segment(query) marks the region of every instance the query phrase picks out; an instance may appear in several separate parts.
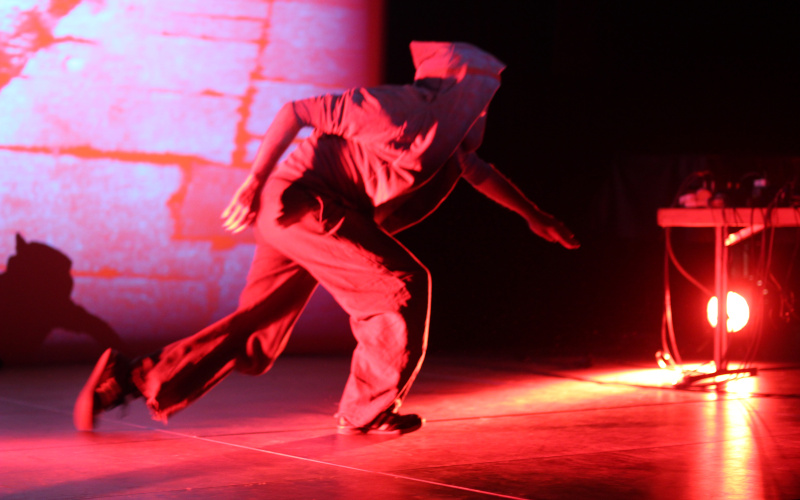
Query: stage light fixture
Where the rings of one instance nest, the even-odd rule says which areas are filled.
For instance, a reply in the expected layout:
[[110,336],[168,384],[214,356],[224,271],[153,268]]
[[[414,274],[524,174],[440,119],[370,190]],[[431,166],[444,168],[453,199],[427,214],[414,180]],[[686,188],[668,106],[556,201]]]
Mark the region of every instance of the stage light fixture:
[[[741,295],[735,292],[729,291],[727,294],[727,332],[739,332],[747,323],[750,316],[750,311],[749,306],[745,298]],[[707,318],[712,328],[716,328],[718,315],[718,300],[715,295],[708,301],[707,308]]]

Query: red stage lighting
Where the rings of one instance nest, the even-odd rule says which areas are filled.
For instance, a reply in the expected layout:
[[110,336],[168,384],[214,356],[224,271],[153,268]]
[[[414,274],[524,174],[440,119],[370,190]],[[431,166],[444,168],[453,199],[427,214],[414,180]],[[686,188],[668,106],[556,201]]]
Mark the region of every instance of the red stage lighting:
[[[750,316],[750,311],[749,306],[745,298],[741,295],[735,292],[729,291],[727,294],[727,332],[739,332],[747,323]],[[718,312],[718,300],[716,295],[709,300],[707,306],[707,318],[711,326],[715,328],[717,324]]]

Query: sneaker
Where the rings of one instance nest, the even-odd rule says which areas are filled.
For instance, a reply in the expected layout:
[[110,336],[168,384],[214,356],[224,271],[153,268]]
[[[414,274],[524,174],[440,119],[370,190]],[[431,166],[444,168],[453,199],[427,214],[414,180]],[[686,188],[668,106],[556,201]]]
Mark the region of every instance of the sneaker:
[[350,423],[343,417],[339,418],[338,433],[346,435],[366,434],[381,435],[400,435],[412,432],[421,428],[424,424],[426,420],[415,414],[410,414],[402,415],[389,411],[384,411],[370,423],[362,427],[357,427]]
[[128,360],[113,349],[107,349],[98,360],[88,380],[77,397],[73,412],[73,418],[76,429],[82,431],[91,431],[95,427],[97,415],[103,412],[125,403],[128,397],[133,394],[132,385],[130,381],[130,366]]

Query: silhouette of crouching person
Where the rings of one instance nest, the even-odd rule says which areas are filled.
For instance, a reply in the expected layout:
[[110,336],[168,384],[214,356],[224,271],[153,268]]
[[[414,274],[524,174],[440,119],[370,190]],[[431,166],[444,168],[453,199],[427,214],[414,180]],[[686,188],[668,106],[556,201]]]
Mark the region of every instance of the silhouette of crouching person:
[[0,364],[18,364],[36,361],[46,339],[54,329],[59,328],[78,333],[89,335],[101,346],[124,350],[123,342],[110,325],[70,299],[74,284],[71,274],[71,260],[61,252],[45,244],[27,241],[17,233],[15,254],[8,259],[5,273],[0,275]]

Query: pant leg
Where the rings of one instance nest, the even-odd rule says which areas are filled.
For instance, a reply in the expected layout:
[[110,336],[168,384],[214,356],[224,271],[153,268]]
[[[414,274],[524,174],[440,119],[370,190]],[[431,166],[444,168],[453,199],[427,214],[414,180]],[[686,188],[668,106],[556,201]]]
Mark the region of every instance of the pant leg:
[[371,217],[320,196],[308,195],[303,201],[303,195],[287,196],[280,216],[258,218],[258,232],[275,245],[277,249],[297,262],[325,287],[350,316],[352,329],[358,343],[353,355],[350,375],[340,403],[339,414],[356,426],[366,425],[384,410],[400,405],[421,366],[427,343],[430,301],[430,278],[427,269],[401,244],[375,224]]
[[170,416],[200,397],[223,379],[234,369],[250,374],[259,374],[268,370],[285,346],[291,329],[318,283],[305,270],[265,243],[259,243],[238,308],[235,312],[191,336],[168,345],[158,352],[135,361],[132,373],[133,382],[145,398],[155,418],[165,421]]
[[236,370],[246,374],[257,375],[265,373],[284,349],[294,326],[317,286],[318,282],[302,267],[276,250],[262,239],[260,234],[256,233],[257,248],[248,276],[246,285],[240,296],[238,310],[259,310],[254,315],[257,324],[248,337],[245,355],[237,359]]

